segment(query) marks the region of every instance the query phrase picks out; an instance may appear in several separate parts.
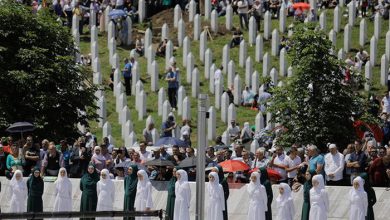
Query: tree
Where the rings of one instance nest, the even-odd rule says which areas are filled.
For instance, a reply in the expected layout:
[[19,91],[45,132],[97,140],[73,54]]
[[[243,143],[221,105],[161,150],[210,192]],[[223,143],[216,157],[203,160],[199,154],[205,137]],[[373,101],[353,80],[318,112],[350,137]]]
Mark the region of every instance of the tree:
[[289,52],[291,57],[293,70],[293,76],[287,80],[284,87],[273,89],[274,93],[269,110],[273,116],[273,121],[282,125],[285,131],[278,139],[278,143],[285,146],[290,146],[295,143],[304,144],[314,144],[321,148],[325,147],[327,143],[336,143],[340,146],[344,146],[356,137],[353,127],[352,116],[353,112],[359,113],[364,111],[364,105],[363,100],[358,92],[354,90],[352,86],[344,82],[344,76],[342,71],[344,64],[337,60],[336,56],[330,53],[331,49],[331,43],[323,32],[316,30],[313,25],[298,25],[291,40],[292,47]]
[[[18,121],[29,121],[35,124],[37,128],[35,133],[51,139],[69,137],[77,132],[76,123],[86,124],[90,120],[96,120],[97,116],[95,112],[96,108],[94,93],[97,89],[90,84],[88,78],[91,74],[89,70],[75,64],[75,49],[72,38],[68,29],[59,24],[49,12],[44,10],[36,15],[32,14],[28,7],[9,1],[3,1],[0,5],[0,112],[0,128],[2,132],[11,123]],[[88,112],[81,115],[80,112]]]

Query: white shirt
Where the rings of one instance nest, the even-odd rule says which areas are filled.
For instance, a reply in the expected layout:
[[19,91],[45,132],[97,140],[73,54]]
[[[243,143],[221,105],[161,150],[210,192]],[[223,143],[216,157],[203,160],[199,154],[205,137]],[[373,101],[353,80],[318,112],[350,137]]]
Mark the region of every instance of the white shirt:
[[152,158],[152,153],[148,151],[143,152],[145,153],[139,152],[140,156],[141,161],[142,160],[146,160]]
[[237,12],[240,14],[247,14],[248,12],[248,2],[245,0],[240,0],[237,4],[238,8]]
[[[282,155],[275,157],[274,162],[274,164],[278,165],[282,165],[287,166],[288,164],[286,160],[286,158],[285,154],[282,154]],[[279,174],[281,177],[280,181],[281,180],[285,180],[287,176],[286,170],[282,168],[276,167],[273,166],[272,169],[276,170]]]
[[[287,166],[290,168],[298,166],[300,163],[301,165],[301,158],[298,156],[297,156],[293,159],[290,158],[290,156],[287,156],[285,160],[286,160]],[[287,175],[288,178],[295,178],[297,174],[297,170],[293,170],[295,171],[288,172]]]
[[239,135],[240,133],[240,128],[237,126],[233,127],[230,125],[229,124],[228,130],[227,130],[230,137]]
[[390,113],[390,96],[388,97],[385,96],[385,98],[384,96],[382,100],[383,104],[383,110],[381,111],[388,113]]
[[[345,160],[344,162],[344,155],[338,152],[334,155],[330,154],[332,153],[327,153],[324,158],[325,160],[325,165],[324,169],[326,174],[326,178],[327,180],[336,181],[343,179],[343,173]],[[334,178],[329,178],[328,174],[334,174]]]

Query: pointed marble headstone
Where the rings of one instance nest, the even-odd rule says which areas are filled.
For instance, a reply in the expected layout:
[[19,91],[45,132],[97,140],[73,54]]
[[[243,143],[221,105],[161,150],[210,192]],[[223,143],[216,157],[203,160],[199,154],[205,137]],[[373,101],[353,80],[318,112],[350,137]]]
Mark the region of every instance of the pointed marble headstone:
[[234,104],[232,103],[231,103],[228,108],[228,114],[227,123],[229,123],[233,120],[236,120],[236,108]]
[[218,14],[216,10],[213,10],[211,13],[211,30],[214,34],[218,33]]
[[98,102],[97,106],[99,107],[98,111],[99,119],[98,125],[99,127],[103,127],[107,119],[107,117],[106,100],[104,96],[101,96],[98,101]]
[[208,140],[214,140],[216,137],[216,112],[213,106],[212,106],[208,109],[209,117],[207,119],[207,134]]
[[186,30],[185,27],[185,21],[184,23],[183,19],[180,19],[178,23],[178,44],[180,48],[182,46],[184,37],[186,36],[185,31]]
[[208,48],[205,53],[205,58],[204,73],[205,79],[209,79],[210,75],[210,68],[213,62],[213,54],[210,48]]
[[226,29],[229,31],[231,31],[233,27],[233,9],[231,5],[229,3],[226,8],[226,12],[225,21]]
[[287,76],[288,61],[287,60],[287,52],[285,48],[282,48],[280,52],[279,63],[279,72],[281,76]]
[[371,40],[370,41],[370,62],[372,66],[375,66],[377,59],[377,38],[376,40],[375,36],[372,36]]
[[222,65],[224,69],[223,70],[224,74],[225,73],[227,72],[228,64],[230,60],[230,48],[228,44],[225,44],[223,48],[222,57]]
[[241,90],[242,84],[241,79],[239,75],[240,74],[236,74],[235,78],[234,79],[234,92],[233,90],[234,96],[234,104],[238,106],[241,105],[241,96],[242,88]]
[[256,114],[255,125],[255,130],[256,132],[260,132],[263,128],[264,130],[265,125],[264,127],[265,122],[264,121],[264,117],[262,113],[263,112],[258,112],[257,116]]
[[226,92],[224,92],[221,97],[221,106],[220,104],[221,108],[220,107],[221,111],[221,121],[225,123],[228,123],[228,115],[229,101],[229,97]]
[[191,87],[192,87],[191,89],[192,93],[191,93],[193,98],[197,98],[199,93],[199,80],[200,76],[199,72],[197,68],[194,68],[192,72],[192,76]]
[[382,20],[382,16],[378,13],[380,12],[376,12],[374,19],[374,35],[377,40],[379,40],[381,34]]
[[195,0],[190,0],[189,4],[188,15],[188,21],[191,22],[192,22],[196,13],[196,6],[197,8]]
[[201,16],[198,14],[196,14],[194,18],[193,35],[194,33],[193,39],[194,41],[198,41],[200,36],[201,30]]
[[191,52],[187,55],[187,62],[186,75],[186,79],[187,83],[191,83],[192,77],[192,72],[194,68],[194,65],[195,61],[194,57]]
[[111,135],[112,129],[111,125],[109,121],[106,121],[103,126],[103,130],[102,135],[104,137],[109,137],[107,136]]
[[186,36],[183,41],[183,67],[186,67],[187,61],[187,57],[188,53],[192,50],[190,50],[191,44],[190,40],[188,36]]
[[265,40],[269,40],[271,36],[272,24],[271,19],[271,15],[269,11],[267,11],[264,15],[264,36],[263,36]]
[[143,90],[140,92],[140,96],[139,101],[140,99],[139,105],[140,103],[138,114],[138,120],[143,120],[143,119],[146,115],[146,95],[144,91]]
[[247,45],[245,41],[246,40],[242,40],[240,43],[239,54],[239,63],[240,67],[244,67],[245,65],[245,64],[247,57]]
[[258,90],[260,82],[259,79],[259,73],[256,71],[254,71],[251,77],[251,90],[253,94],[256,94],[257,92],[257,88]]
[[204,1],[204,12],[205,20],[209,20],[211,16],[211,12],[212,8],[211,1]]
[[354,26],[356,18],[356,4],[355,0],[352,0],[348,5],[348,24],[352,27]]
[[248,56],[246,60],[245,71],[245,84],[246,86],[250,86],[251,84],[252,75],[253,71],[253,64],[252,60],[250,56]]
[[215,90],[215,82],[214,78],[215,72],[217,69],[218,68],[214,65],[216,64],[212,64],[210,68],[209,69],[209,92],[212,94],[214,94]]
[[279,46],[280,44],[279,33],[275,28],[272,33],[272,37],[271,54],[274,56],[278,56],[279,54]]
[[177,101],[178,111],[178,115],[182,115],[183,105],[183,100],[185,96],[186,98],[186,92],[184,87],[182,86],[180,86],[178,90],[177,97],[178,95]]
[[143,22],[146,17],[146,1],[144,0],[139,0],[138,3],[138,19],[140,23],[144,23]]
[[228,71],[227,76],[228,74],[227,79],[228,77],[227,82],[227,87],[230,87],[233,83],[234,77],[236,72],[235,68],[235,64],[234,64],[233,60],[231,60],[228,65]]
[[162,116],[163,112],[163,104],[166,100],[166,93],[164,87],[162,87],[159,89],[158,96],[158,115],[161,116]]
[[159,76],[158,63],[155,61],[153,61],[152,65],[151,82],[151,91],[154,92],[158,91],[159,87],[159,83],[158,80]]
[[283,3],[282,3],[279,10],[279,30],[281,33],[285,33],[286,31],[287,15],[286,5]]
[[255,43],[257,32],[257,27],[256,20],[254,16],[251,16],[249,20],[249,29],[248,38],[248,42],[250,46],[254,45]]
[[323,12],[321,12],[319,19],[320,25],[320,29],[324,31],[326,31],[326,24],[327,20],[326,13],[324,10]]
[[165,100],[163,104],[162,118],[162,122],[165,122],[166,121],[171,110],[171,106],[168,100]]
[[372,79],[372,67],[370,63],[370,61],[367,61],[365,65],[365,79],[366,81],[364,87],[365,91],[370,91],[371,87]]
[[359,45],[362,47],[364,47],[367,40],[367,24],[365,19],[363,18],[360,22],[359,39]]
[[261,62],[263,59],[263,38],[260,34],[258,35],[257,35],[256,39],[255,56],[255,61],[257,62]]
[[381,58],[381,68],[380,73],[381,71],[381,76],[380,81],[382,86],[386,86],[388,82],[389,65],[389,61],[384,53]]
[[174,9],[174,27],[177,28],[178,28],[178,25],[179,21],[182,17],[182,11],[180,5],[177,4]]
[[182,119],[185,120],[191,120],[191,106],[190,99],[189,97],[185,97],[183,100],[183,104]]
[[263,71],[262,76],[265,77],[269,75],[268,73],[270,69],[270,59],[271,59],[268,53],[269,52],[266,52],[263,57]]
[[207,50],[207,32],[203,31],[202,31],[200,35],[199,52],[199,57],[201,62],[204,63],[204,59],[206,48]]
[[339,7],[340,6],[336,6],[334,10],[333,25],[333,29],[337,34],[340,30],[341,26],[341,17],[342,19],[341,11]]
[[167,23],[164,23],[161,29],[161,41],[165,41],[163,40],[167,39],[169,40],[170,39],[169,34],[170,32],[169,27]]
[[344,52],[349,52],[349,51],[351,47],[351,35],[352,29],[350,25],[348,24],[346,24],[344,30]]

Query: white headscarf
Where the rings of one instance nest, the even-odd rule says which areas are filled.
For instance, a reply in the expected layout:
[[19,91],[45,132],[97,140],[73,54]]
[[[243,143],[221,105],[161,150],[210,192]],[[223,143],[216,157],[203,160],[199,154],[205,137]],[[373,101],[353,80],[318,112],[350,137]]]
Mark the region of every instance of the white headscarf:
[[180,180],[179,178],[177,182],[180,184],[182,184],[188,182],[188,177],[187,172],[181,169],[179,170],[177,170],[176,173],[180,174]]
[[[101,147],[97,146],[96,145],[94,149],[94,153],[93,155],[96,159],[101,160],[106,160],[102,153]],[[97,155],[96,150],[100,150],[100,153],[98,154]]]
[[[253,194],[254,193],[256,189],[260,189],[261,185],[260,180],[261,174],[258,172],[252,172],[250,180],[250,182],[247,187],[247,190],[249,194]],[[256,182],[254,182],[251,180],[252,176],[255,176],[256,178]]]
[[358,189],[355,189],[353,186],[353,191],[358,193],[365,192],[364,190],[364,186],[365,182],[364,179],[359,176],[358,175],[355,179],[354,177],[353,183],[357,182],[359,185]]
[[219,193],[218,192],[220,191],[218,190],[219,184],[219,180],[218,173],[214,172],[210,172],[209,175],[209,176],[213,176],[214,177],[214,181],[213,182],[209,181],[209,185],[208,190],[209,194]]
[[145,187],[150,181],[146,172],[147,171],[141,170],[140,170],[136,173],[141,175],[143,176],[143,180],[138,180],[137,187],[137,192],[140,189]]
[[278,203],[278,204],[282,205],[289,200],[292,200],[291,191],[291,189],[289,185],[285,183],[280,183],[279,188],[283,188],[284,191],[283,194],[279,194],[279,195],[276,200]]
[[[24,183],[23,176],[23,175],[22,171],[18,170],[16,170],[15,173],[14,173],[12,178],[10,182],[11,185],[21,184]],[[21,177],[20,180],[17,180],[16,177],[17,174],[20,174]],[[24,185],[26,185],[25,183]]]
[[[67,172],[65,168],[60,168],[57,179],[55,182],[56,186],[58,184],[61,184],[59,185],[70,182],[69,178],[67,176]],[[61,171],[64,171],[65,172],[65,176],[63,178],[61,175]]]
[[246,132],[247,132],[249,136],[251,133],[251,131],[249,122],[245,122],[241,133],[243,136],[245,131]]
[[100,174],[100,182],[104,185],[109,184],[113,184],[113,183],[111,179],[109,171],[107,169],[103,169],[101,172],[101,174],[105,174],[106,176],[106,177],[104,180]]
[[322,175],[320,174],[316,174],[318,175],[314,175],[312,179],[312,183],[313,181],[317,181],[319,183],[316,187],[313,183],[313,185],[312,189],[309,191],[313,191],[312,190],[315,191],[320,192],[320,191],[325,189],[324,179]]

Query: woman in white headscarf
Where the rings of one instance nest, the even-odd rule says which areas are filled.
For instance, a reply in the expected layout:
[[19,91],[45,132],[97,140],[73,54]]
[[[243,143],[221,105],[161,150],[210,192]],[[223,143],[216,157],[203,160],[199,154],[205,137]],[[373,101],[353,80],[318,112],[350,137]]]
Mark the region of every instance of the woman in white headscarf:
[[22,171],[18,170],[16,170],[10,182],[9,192],[9,196],[11,199],[9,212],[16,213],[28,212],[27,211],[27,201],[28,191],[26,182],[23,178]]
[[312,179],[312,187],[310,190],[310,206],[309,219],[312,220],[327,220],[327,218],[329,207],[329,202],[328,195],[325,189],[324,180],[323,176],[321,175],[315,175]]
[[188,176],[185,170],[179,169],[181,170],[176,171],[176,174],[177,180],[175,184],[175,196],[176,194],[174,212],[174,218],[172,219],[183,220],[190,220],[190,216],[189,211],[190,207],[191,195],[191,190],[188,181]]
[[219,184],[219,180],[218,173],[214,172],[210,172],[209,177],[209,183],[207,189],[207,191],[209,199],[209,203],[207,207],[207,215],[206,220],[223,220],[223,212],[225,209],[225,207],[224,192],[221,184]]
[[247,191],[249,195],[249,204],[248,215],[247,219],[250,220],[265,220],[265,213],[268,209],[267,208],[267,196],[265,187],[260,183],[260,178],[261,174],[258,172],[253,172],[250,178],[250,182],[247,186]]
[[55,182],[55,195],[54,210],[52,211],[56,212],[67,211],[72,211],[72,184],[68,177],[67,176],[67,172],[65,168],[60,168],[57,180]]
[[279,188],[279,195],[276,200],[278,209],[277,212],[277,220],[294,220],[295,210],[292,196],[291,195],[291,189],[289,185],[285,183],[280,183]]
[[106,159],[102,153],[101,147],[97,146],[94,149],[94,153],[92,157],[91,156],[91,161],[95,166],[96,171],[99,173],[104,169],[107,168],[106,161]]
[[[108,170],[107,169],[103,169],[100,175],[100,179],[97,183],[97,191],[98,199],[96,211],[113,211],[113,206],[115,195],[115,186],[113,182],[110,178],[110,174]],[[106,217],[104,218],[98,218],[96,219],[103,220],[108,220],[112,218],[110,217]]]
[[364,180],[359,176],[353,180],[353,187],[350,191],[349,193],[350,209],[350,220],[365,220],[367,213],[368,203],[368,199],[367,194],[364,190]]
[[[134,207],[136,212],[137,211],[147,211],[151,210],[153,206],[152,195],[152,186],[148,177],[147,173],[143,170],[139,170],[137,173],[138,181],[137,186],[137,190]],[[151,218],[149,217],[137,217],[134,219],[139,220],[148,220]]]
[[247,149],[249,149],[246,147],[249,147],[253,138],[253,133],[250,127],[250,126],[249,122],[245,122],[242,130],[241,131],[240,138]]

